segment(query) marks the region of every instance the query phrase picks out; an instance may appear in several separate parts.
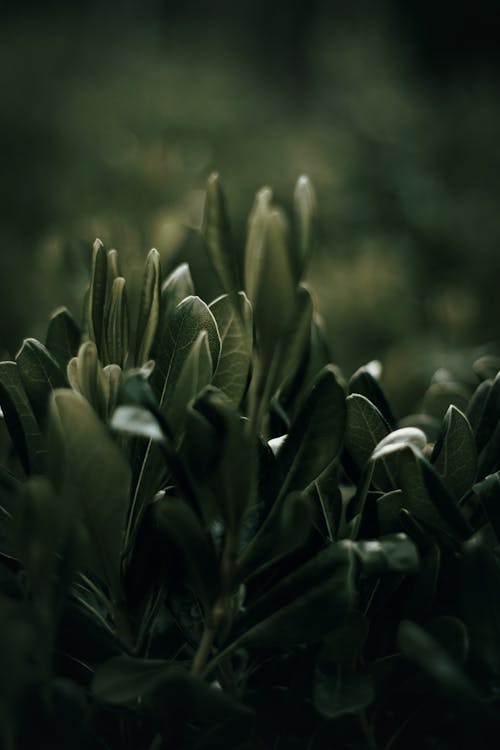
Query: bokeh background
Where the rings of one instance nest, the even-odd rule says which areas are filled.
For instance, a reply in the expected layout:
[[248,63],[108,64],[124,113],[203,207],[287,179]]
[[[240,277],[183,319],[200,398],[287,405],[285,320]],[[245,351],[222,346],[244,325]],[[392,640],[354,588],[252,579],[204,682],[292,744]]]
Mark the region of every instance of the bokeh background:
[[355,4],[332,0],[214,0],[210,2],[154,0],[90,0],[81,4],[50,0],[19,3],[3,3],[0,31],[0,139],[2,156],[0,187],[0,350],[13,356],[25,335],[43,336],[46,318],[54,307],[65,303],[78,316],[92,241],[97,236],[120,251],[132,276],[152,245],[159,249],[166,269],[182,256],[190,257],[203,284],[202,252],[195,231],[200,222],[206,177],[215,168],[223,177],[236,236],[241,244],[254,192],[265,183],[274,187],[276,199],[290,207],[294,181],[304,171],[314,180],[320,213],[319,242],[309,275],[335,359],[347,374],[374,357],[383,360],[386,386],[400,409],[409,409],[437,366],[451,367],[498,339],[500,303],[500,44],[496,2],[484,0],[427,3],[420,0],[358,0]]

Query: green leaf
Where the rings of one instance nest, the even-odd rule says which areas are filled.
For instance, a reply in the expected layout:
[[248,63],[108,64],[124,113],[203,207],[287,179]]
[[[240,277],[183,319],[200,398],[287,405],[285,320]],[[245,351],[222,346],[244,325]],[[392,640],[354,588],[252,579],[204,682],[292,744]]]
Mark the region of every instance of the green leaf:
[[160,319],[155,340],[162,337],[164,332],[164,327],[169,318],[171,313],[177,306],[181,302],[188,297],[194,295],[194,286],[188,263],[182,263],[175,268],[167,277],[161,286],[160,307]]
[[53,422],[53,434],[59,437],[49,446],[53,454],[51,461],[63,461],[61,494],[71,500],[87,531],[90,545],[93,553],[92,568],[110,587],[113,596],[120,596],[120,566],[124,528],[129,504],[130,482],[130,469],[122,454],[89,404],[78,394],[70,390],[63,389],[54,391],[51,401],[51,418]]
[[[359,394],[351,394],[346,398],[347,416],[347,422],[345,444],[347,450],[361,470],[365,467],[375,448],[390,432],[390,426],[377,408],[368,398]],[[386,482],[391,482],[389,477]]]
[[198,296],[189,296],[179,303],[165,321],[162,321],[162,329],[156,339],[152,354],[156,365],[151,377],[152,387],[157,392],[161,408],[167,408],[172,397],[183,365],[200,333],[206,330],[208,337],[208,343],[214,369],[217,365],[220,351],[220,338],[215,320],[207,305]]
[[239,276],[231,234],[225,199],[218,174],[214,173],[209,177],[207,184],[202,232],[211,262],[224,291],[228,294],[232,303],[236,303],[238,292],[240,288]]
[[319,663],[323,666],[352,663],[360,657],[365,642],[369,631],[369,623],[366,617],[358,610],[352,610],[335,628],[330,631],[323,641],[323,645],[319,654]]
[[294,492],[275,503],[261,526],[243,552],[238,564],[239,578],[243,580],[259,568],[275,561],[280,557],[294,550],[306,541],[311,531],[312,525],[313,511],[310,497],[300,492]]
[[176,498],[165,496],[154,503],[152,508],[154,521],[162,548],[168,550],[171,555],[174,551],[180,570],[177,565],[179,577],[185,577],[185,583],[201,601],[207,614],[218,592],[218,567],[213,547],[209,538],[201,526],[195,515],[186,503]]
[[382,446],[383,441],[374,453],[374,459],[384,458],[398,489],[402,489],[404,496],[403,504],[417,519],[461,538],[467,538],[470,533],[470,529],[455,499],[450,495],[438,474],[418,450],[414,443],[394,442]]
[[447,382],[435,382],[430,385],[424,396],[423,403],[423,411],[432,416],[441,420],[452,403],[454,405],[464,412],[466,411],[469,400],[469,391],[461,383]]
[[102,365],[98,358],[98,352],[95,343],[91,341],[87,341],[80,346],[77,357],[69,361],[67,369],[67,375],[69,383],[74,390],[84,396],[102,418],[106,418],[108,411],[109,382],[104,375]]
[[46,455],[45,445],[22,382],[17,364],[13,362],[6,361],[0,363],[0,404],[8,431],[23,468],[28,474],[37,473],[43,473],[45,465]]
[[488,519],[495,531],[498,540],[500,541],[500,471],[488,476],[480,482],[474,485],[473,490],[475,494],[479,499],[486,513]]
[[35,339],[26,339],[16,357],[19,373],[29,399],[34,414],[39,424],[43,427],[48,407],[48,402],[50,394],[53,389],[66,386],[66,379],[59,366],[46,347]]
[[197,482],[200,491],[204,496],[207,508],[212,507],[224,520],[228,528],[236,533],[248,505],[253,501],[256,479],[256,448],[242,418],[234,405],[224,394],[213,387],[208,387],[194,402],[189,410],[184,450],[190,471]]
[[118,277],[114,279],[111,287],[109,305],[107,312],[105,323],[105,329],[107,360],[104,364],[117,364],[123,369],[127,360],[128,352],[129,323],[126,296],[126,283],[124,277]]
[[55,582],[55,575],[58,565],[58,559],[68,526],[69,519],[67,509],[56,494],[52,485],[46,477],[36,476],[29,478],[22,486],[17,500],[19,509],[16,525],[16,535],[14,545],[15,552],[28,574],[34,595],[45,598],[49,595]]
[[373,361],[357,370],[352,376],[349,382],[349,393],[352,394],[356,393],[366,397],[378,410],[390,428],[394,428],[396,423],[390,406],[374,374],[374,371],[378,375],[381,370],[381,364],[377,361]]
[[95,343],[99,354],[102,354],[104,343],[104,323],[107,283],[107,275],[108,265],[107,254],[103,244],[99,239],[96,239],[93,246],[93,250],[91,266],[91,277],[88,302],[88,318],[87,322],[89,338]]
[[258,195],[250,218],[246,254],[245,277],[246,290],[253,308],[258,340],[265,362],[269,363],[272,357],[274,348],[292,320],[296,288],[289,245],[288,230],[286,219],[282,211],[269,205],[270,194],[263,189]]
[[113,430],[126,434],[146,438],[153,441],[160,442],[164,442],[165,437],[158,422],[150,411],[144,407],[133,405],[121,405],[114,411],[110,425]]
[[278,358],[276,368],[273,372],[273,378],[271,392],[286,390],[293,385],[297,377],[307,364],[306,360],[309,356],[311,341],[311,331],[313,311],[313,302],[309,290],[301,284],[297,289],[294,315],[288,330],[275,354]]
[[118,656],[107,661],[97,668],[92,681],[92,693],[97,700],[107,703],[117,705],[129,704],[154,690],[162,681],[164,677],[170,674],[172,667],[172,662],[159,659],[142,659],[125,656]]
[[328,365],[319,374],[301,407],[291,427],[287,437],[277,456],[277,469],[283,478],[279,495],[287,495],[294,490],[303,490],[320,475],[339,453],[343,441],[347,414],[344,391],[337,381],[334,369]]
[[475,689],[463,673],[460,666],[447,649],[440,644],[438,640],[414,622],[406,620],[401,622],[398,631],[398,646],[407,659],[416,664],[434,680],[436,684],[452,695],[470,700],[477,700],[478,696]]
[[213,371],[212,359],[209,347],[208,334],[206,329],[199,334],[183,364],[175,388],[174,396],[167,408],[167,421],[176,436],[182,435],[188,403],[193,399],[212,381]]
[[476,477],[477,465],[477,459],[475,442],[471,427],[465,415],[452,404],[446,413],[440,435],[433,450],[431,461],[444,480],[446,485],[457,500],[469,491]]
[[400,511],[404,504],[404,496],[402,490],[398,489],[386,492],[376,500],[377,509],[377,514],[380,533],[385,534],[395,532],[401,527],[400,518]]
[[367,673],[357,670],[353,670],[351,666],[338,665],[326,672],[318,668],[315,673],[313,702],[316,709],[321,715],[329,719],[334,719],[346,714],[355,713],[368,707],[376,697],[371,676]]
[[448,651],[458,664],[464,664],[466,660],[469,650],[469,638],[466,626],[463,621],[454,616],[442,615],[432,619],[428,624],[428,628],[432,636]]
[[148,360],[155,337],[160,315],[160,282],[161,278],[160,255],[154,247],[149,253],[146,261],[141,292],[136,333],[135,363],[139,366]]
[[81,334],[80,329],[67,309],[63,307],[56,310],[52,315],[49,324],[46,337],[45,344],[63,372],[65,372],[67,364],[72,357],[76,355],[81,339]]
[[295,644],[318,640],[341,623],[357,602],[357,592],[355,582],[358,571],[369,577],[378,577],[387,571],[400,572],[414,572],[418,563],[418,558],[415,546],[405,535],[400,534],[384,539],[359,543],[345,540],[331,544],[295,571],[282,579],[250,607],[241,618],[237,626],[236,645],[255,644],[284,648]]
[[216,321],[221,341],[221,349],[219,362],[213,380],[213,384],[227,395],[238,406],[247,387],[253,342],[253,331],[252,308],[245,294],[241,292],[237,295],[238,313],[228,295],[223,295],[212,302],[209,307]]
[[310,179],[305,175],[301,175],[297,181],[294,191],[294,205],[297,233],[297,280],[302,277],[307,261],[310,256],[314,246],[315,236],[315,226],[317,210],[316,197]]
[[500,674],[500,641],[498,637],[500,630],[500,571],[498,556],[473,540],[469,540],[463,547],[463,553],[460,566],[460,615],[466,626],[470,637],[471,656],[486,674],[497,680]]

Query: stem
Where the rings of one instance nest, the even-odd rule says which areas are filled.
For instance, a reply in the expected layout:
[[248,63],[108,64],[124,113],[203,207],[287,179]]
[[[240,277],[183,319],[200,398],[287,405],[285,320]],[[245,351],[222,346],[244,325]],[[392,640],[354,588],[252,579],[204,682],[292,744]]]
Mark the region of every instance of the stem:
[[227,620],[232,588],[235,575],[238,544],[238,538],[233,530],[228,530],[221,562],[221,590],[207,621],[191,667],[191,674],[195,676],[201,676],[212,651],[214,643],[222,626]]

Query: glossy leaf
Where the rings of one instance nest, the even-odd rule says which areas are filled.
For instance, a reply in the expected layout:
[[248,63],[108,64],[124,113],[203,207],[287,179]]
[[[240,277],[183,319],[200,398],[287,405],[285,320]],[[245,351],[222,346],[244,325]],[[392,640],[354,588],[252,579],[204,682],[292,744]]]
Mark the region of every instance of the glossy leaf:
[[48,405],[48,401],[51,391],[56,388],[60,388],[66,386],[66,379],[55,360],[45,346],[35,339],[26,339],[16,357],[19,372],[34,413],[40,425],[44,425]]
[[160,284],[161,278],[160,255],[154,247],[148,254],[144,271],[136,331],[136,341],[135,360],[137,365],[141,365],[148,360],[155,337],[160,315]]
[[437,470],[456,499],[460,499],[471,487],[476,477],[477,462],[475,442],[471,427],[465,415],[455,407],[451,405],[446,413],[441,432],[433,450],[431,460]]
[[293,198],[297,232],[297,249],[298,253],[297,262],[297,275],[299,279],[302,277],[306,263],[310,256],[314,246],[315,236],[315,226],[317,210],[316,199],[313,187],[309,178],[305,175],[301,175],[297,181],[295,186]]
[[45,444],[24,388],[17,364],[13,362],[0,362],[0,404],[10,437],[23,467],[26,473],[43,473],[45,464],[46,452]]
[[390,432],[390,426],[377,408],[368,398],[359,394],[352,394],[346,399],[347,415],[347,421],[345,446],[356,463],[359,469],[363,469],[370,458],[375,448]]
[[381,368],[380,362],[375,361],[358,369],[351,377],[349,383],[349,394],[359,394],[366,397],[377,409],[385,420],[390,428],[394,429],[396,423],[390,406],[377,380],[374,376],[373,371]]
[[209,307],[216,321],[221,341],[220,357],[213,380],[213,384],[227,395],[237,406],[240,402],[247,387],[253,342],[252,308],[245,294],[240,292],[237,297],[238,312],[235,309],[234,302],[225,294],[212,302]]
[[161,407],[168,406],[169,401],[172,397],[183,365],[193,345],[201,332],[206,331],[208,336],[208,343],[213,366],[217,366],[220,350],[220,338],[215,320],[207,305],[197,296],[189,296],[176,306],[167,320],[162,323],[163,328],[156,340],[152,354],[156,363],[151,379],[152,385],[158,396]]
[[128,313],[126,297],[126,283],[124,277],[118,277],[113,280],[110,292],[109,309],[108,307],[105,323],[106,349],[107,357],[106,364],[116,364],[123,368],[126,363],[128,355],[128,348],[129,326]]
[[77,354],[78,349],[81,339],[81,334],[80,329],[67,309],[63,307],[57,309],[52,315],[49,324],[46,337],[45,344],[63,372],[65,372],[67,364],[71,358]]
[[277,468],[283,478],[279,496],[287,494],[294,490],[303,490],[320,475],[338,454],[343,443],[346,420],[346,408],[344,391],[337,381],[333,368],[327,366],[318,376],[309,393],[303,403],[283,445],[278,454]]
[[99,355],[103,351],[104,337],[104,321],[107,285],[107,272],[108,264],[106,251],[101,241],[98,239],[94,242],[93,249],[91,267],[91,277],[88,302],[88,315],[87,322],[89,338],[96,344]]
[[231,301],[235,304],[240,286],[235,251],[231,235],[229,218],[227,213],[226,202],[218,174],[214,173],[209,177],[207,184],[202,232],[206,243],[211,262],[223,289],[229,296]]
[[63,471],[61,493],[72,502],[87,531],[92,552],[91,565],[94,571],[108,583],[116,596],[120,592],[119,576],[124,527],[129,503],[130,481],[130,470],[122,454],[93,410],[81,396],[69,390],[62,389],[54,392],[51,402],[51,415],[56,433],[60,436],[59,441],[50,445],[50,449],[57,454],[62,450]]

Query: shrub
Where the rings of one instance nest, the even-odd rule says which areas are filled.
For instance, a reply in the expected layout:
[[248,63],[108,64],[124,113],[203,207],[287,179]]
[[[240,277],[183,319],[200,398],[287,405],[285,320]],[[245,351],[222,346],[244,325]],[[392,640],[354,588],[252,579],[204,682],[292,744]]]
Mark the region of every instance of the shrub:
[[314,241],[315,197],[306,177],[296,183],[292,226],[265,188],[258,193],[249,220],[242,284],[221,186],[215,175],[208,182],[203,233],[205,245],[223,293],[209,305],[196,295],[188,266],[183,263],[163,279],[157,251],[148,254],[138,306],[129,320],[126,286],[116,254],[95,241],[82,330],[65,308],[52,315],[45,343],[27,338],[13,362],[0,362],[0,402],[3,412],[1,490],[0,620],[0,737],[5,750],[17,748],[222,748],[448,748],[485,746],[496,732],[500,667],[500,387],[499,362],[488,356],[475,363],[475,386],[436,379],[423,399],[426,412],[397,421],[378,381],[379,364],[371,362],[346,381],[330,359],[309,289],[301,282]]

